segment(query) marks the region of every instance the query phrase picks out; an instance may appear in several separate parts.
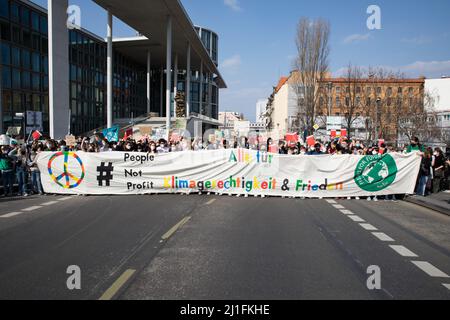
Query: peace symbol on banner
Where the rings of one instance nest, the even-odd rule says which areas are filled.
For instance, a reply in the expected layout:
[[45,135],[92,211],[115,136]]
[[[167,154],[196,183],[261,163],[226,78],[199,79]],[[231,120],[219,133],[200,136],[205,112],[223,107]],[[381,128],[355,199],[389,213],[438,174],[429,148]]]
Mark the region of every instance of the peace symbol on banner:
[[[60,152],[53,155],[50,159],[48,163],[48,170],[49,174],[53,181],[63,188],[68,189],[73,189],[77,187],[81,184],[84,179],[85,175],[85,169],[83,163],[79,157],[73,152]],[[69,170],[69,163],[71,160],[77,164],[81,170],[81,174],[76,174],[70,171]],[[56,162],[54,161],[60,158],[62,156],[64,160],[62,168],[56,167]],[[61,168],[62,172],[60,175],[56,175],[55,172],[61,172]],[[60,166],[60,164],[57,165]]]

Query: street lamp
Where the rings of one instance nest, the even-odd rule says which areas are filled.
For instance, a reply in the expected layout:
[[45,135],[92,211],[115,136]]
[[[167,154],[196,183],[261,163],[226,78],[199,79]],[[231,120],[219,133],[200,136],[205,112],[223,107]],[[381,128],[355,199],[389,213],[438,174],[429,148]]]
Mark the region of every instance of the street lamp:
[[376,139],[377,141],[380,137],[379,126],[378,127],[379,121],[379,112],[380,108],[381,98],[377,98],[376,102],[376,106],[375,125],[375,131]]
[[330,82],[328,84],[329,97],[328,110],[328,116],[331,116],[332,108],[332,100],[333,102],[332,96],[332,92],[333,84],[334,83]]

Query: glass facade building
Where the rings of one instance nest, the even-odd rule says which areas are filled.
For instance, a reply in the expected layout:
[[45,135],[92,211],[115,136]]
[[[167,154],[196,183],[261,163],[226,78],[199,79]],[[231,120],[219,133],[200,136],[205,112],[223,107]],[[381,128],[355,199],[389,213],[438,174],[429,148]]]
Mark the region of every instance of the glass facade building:
[[[42,111],[45,134],[49,129],[49,76],[48,47],[48,16],[46,10],[26,0],[0,0],[0,72],[1,110],[4,132],[9,127],[21,127],[21,120],[13,118],[15,114],[27,111]],[[104,127],[106,123],[106,97],[107,45],[105,40],[85,30],[75,29],[69,31],[69,57],[71,132],[76,135],[85,133],[95,129]],[[113,119],[128,119],[138,117],[147,114],[147,67],[145,63],[122,54],[119,49],[113,49]],[[219,105],[219,90],[212,75],[191,70],[191,114],[206,116],[213,119],[218,119]],[[151,111],[165,118],[165,83],[166,71],[156,67],[151,70]],[[218,35],[204,28],[196,27],[199,36],[216,66],[218,65]],[[187,75],[186,70],[179,70],[177,87],[178,91],[185,92]],[[203,82],[203,89],[199,87]]]

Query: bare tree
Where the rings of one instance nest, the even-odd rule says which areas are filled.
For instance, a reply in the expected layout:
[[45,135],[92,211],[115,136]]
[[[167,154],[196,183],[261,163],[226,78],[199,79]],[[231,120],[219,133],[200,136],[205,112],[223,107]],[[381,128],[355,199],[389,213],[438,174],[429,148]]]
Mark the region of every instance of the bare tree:
[[265,127],[267,131],[271,131],[274,127],[273,116],[274,109],[273,105],[275,97],[276,91],[276,87],[273,87],[273,91],[269,98],[268,97],[268,102],[266,106],[266,109],[262,116],[263,119],[265,119]]
[[419,137],[421,141],[430,143],[435,142],[440,142],[441,135],[441,131],[437,123],[437,114],[435,111],[431,96],[428,92],[423,92],[420,94],[409,94],[404,100],[404,107],[402,112],[398,116],[398,124],[399,136],[407,139],[408,141],[415,136]]
[[358,119],[363,108],[364,100],[364,74],[361,68],[357,66],[353,66],[350,62],[347,68],[345,74],[344,90],[341,90],[341,99],[343,102],[341,110],[342,110],[344,120],[344,124],[346,128],[349,135],[352,136],[352,132],[354,128],[354,124]]
[[296,124],[299,130],[306,130],[311,134],[316,120],[320,97],[319,86],[326,77],[328,73],[329,63],[328,59],[330,51],[329,42],[330,30],[330,26],[328,22],[321,19],[315,20],[311,20],[307,18],[301,18],[298,24],[296,37],[297,55],[295,62],[296,73],[293,79],[296,92],[298,97],[297,101],[298,105]]

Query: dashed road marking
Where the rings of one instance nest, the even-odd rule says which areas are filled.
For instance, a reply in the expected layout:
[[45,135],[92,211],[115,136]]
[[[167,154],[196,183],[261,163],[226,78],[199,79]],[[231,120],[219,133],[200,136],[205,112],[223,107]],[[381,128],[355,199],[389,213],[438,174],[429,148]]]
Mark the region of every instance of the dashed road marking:
[[393,242],[396,241],[384,233],[380,232],[373,232],[372,234],[380,240],[384,242]]
[[36,210],[42,208],[42,206],[34,206],[24,209],[22,209],[22,211],[27,212],[35,211]]
[[66,201],[72,199],[72,197],[65,197],[63,198],[57,200],[59,201]]
[[192,217],[186,217],[183,219],[173,227],[165,234],[162,236],[162,240],[168,240],[172,235],[176,233],[178,229],[179,229],[188,222],[191,218]]
[[443,286],[450,290],[450,284],[443,284]]
[[399,254],[404,257],[418,257],[417,255],[405,247],[400,245],[390,245],[391,248]]
[[40,204],[43,206],[50,206],[58,203],[58,201],[51,201],[46,203]]
[[334,200],[326,200],[327,203],[332,204],[336,204],[338,203]]
[[354,215],[354,213],[352,211],[348,210],[340,210],[343,214],[348,215]]
[[432,277],[439,278],[450,278],[447,274],[435,267],[431,264],[427,262],[421,261],[413,261],[411,262],[415,265],[430,276]]
[[333,205],[334,208],[339,209],[345,209],[345,207],[341,205],[337,204]]
[[378,229],[372,225],[371,224],[367,224],[361,223],[360,226],[366,230],[369,231],[377,231]]
[[10,213],[0,216],[0,218],[10,218],[21,214],[24,212],[12,212],[14,213]]
[[136,271],[136,270],[129,269],[123,273],[105,293],[101,296],[99,300],[101,300],[105,301],[113,299],[114,297],[125,284],[133,275]]
[[209,201],[205,204],[207,205],[210,205],[216,201],[216,199],[213,199]]
[[365,220],[360,217],[355,215],[356,216],[351,216],[349,215],[348,217],[355,222],[365,222]]

